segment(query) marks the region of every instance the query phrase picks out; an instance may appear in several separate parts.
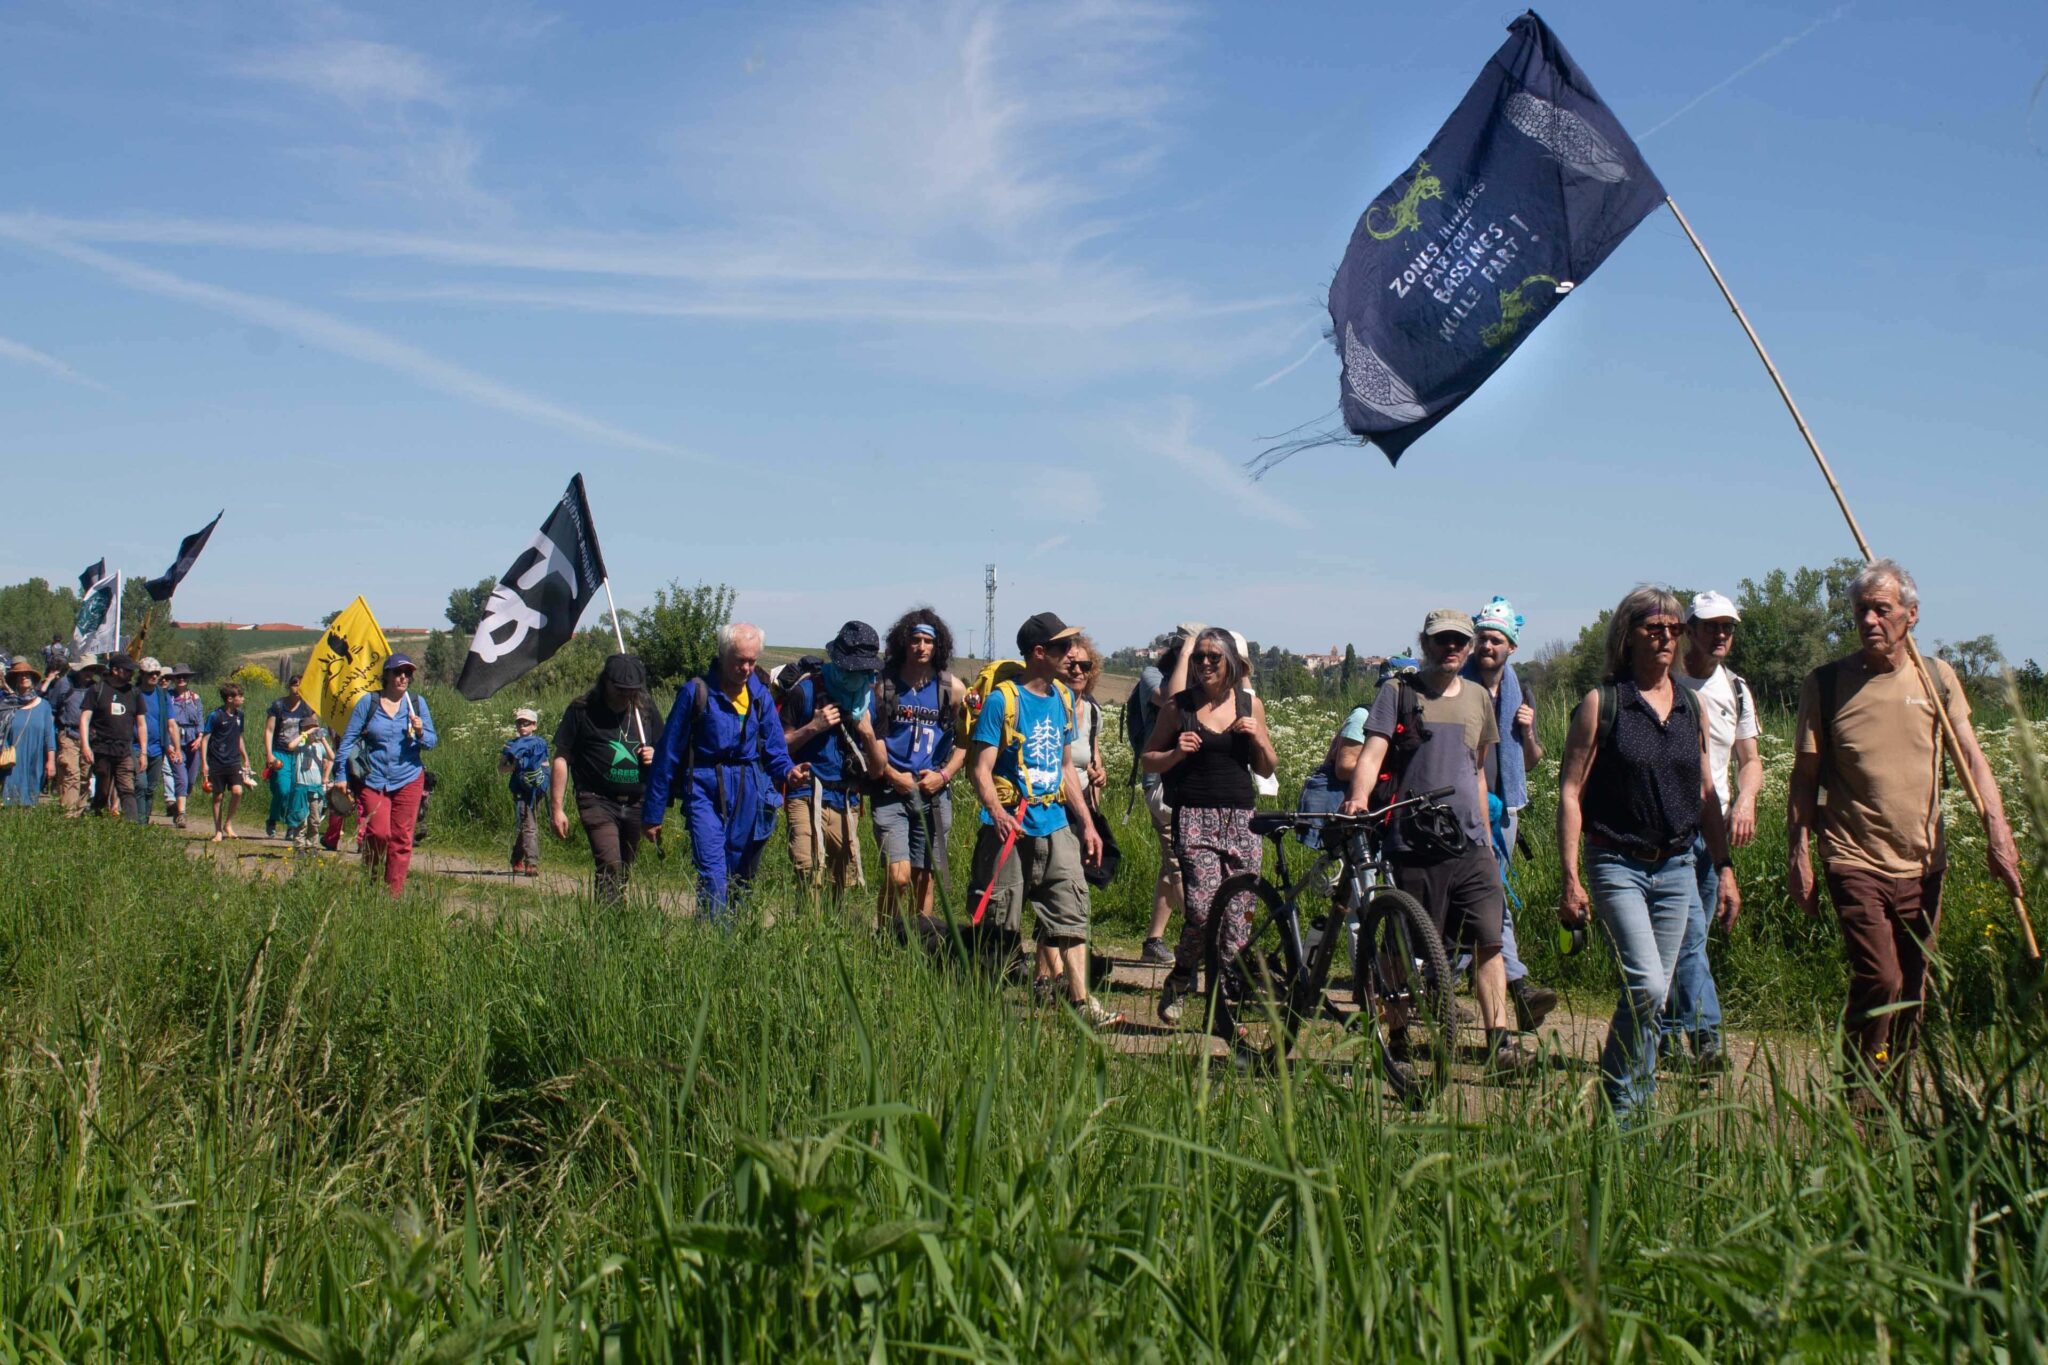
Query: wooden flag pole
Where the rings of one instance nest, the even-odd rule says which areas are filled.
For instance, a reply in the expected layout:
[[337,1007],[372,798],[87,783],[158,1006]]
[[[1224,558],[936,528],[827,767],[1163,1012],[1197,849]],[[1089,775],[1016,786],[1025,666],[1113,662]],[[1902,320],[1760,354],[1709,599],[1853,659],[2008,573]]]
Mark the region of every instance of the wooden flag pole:
[[[1876,558],[1826,457],[1760,339],[1703,244],[1674,200],[1667,195],[1664,201],[1706,267],[1758,355],[1826,481],[1866,563]],[[1909,632],[1904,643],[1933,707],[1950,757],[1967,794],[1989,833],[1987,806],[1945,706],[1915,642]],[[2041,955],[2023,897],[2014,893],[2012,898],[2030,959],[2039,960]]]
[[[606,596],[619,654],[628,653],[623,637],[622,629],[615,602],[607,577],[602,581]],[[635,729],[639,736],[643,747],[648,743],[643,725],[636,705],[634,715]]]

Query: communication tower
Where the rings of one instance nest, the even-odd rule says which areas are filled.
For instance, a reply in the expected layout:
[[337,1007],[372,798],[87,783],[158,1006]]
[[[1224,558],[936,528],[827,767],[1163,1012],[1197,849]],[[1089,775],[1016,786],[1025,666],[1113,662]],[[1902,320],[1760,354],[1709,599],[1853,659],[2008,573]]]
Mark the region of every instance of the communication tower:
[[997,586],[997,566],[992,563],[985,565],[985,605],[983,649],[985,657],[994,657],[995,605]]

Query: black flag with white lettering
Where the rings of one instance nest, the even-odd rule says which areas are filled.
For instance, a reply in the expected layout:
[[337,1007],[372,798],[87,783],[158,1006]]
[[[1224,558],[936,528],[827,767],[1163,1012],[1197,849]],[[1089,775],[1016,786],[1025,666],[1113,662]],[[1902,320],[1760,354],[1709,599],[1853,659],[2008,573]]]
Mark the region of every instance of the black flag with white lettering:
[[469,700],[485,699],[550,657],[570,639],[585,608],[602,587],[607,574],[589,512],[581,473],[572,481],[530,545],[523,549],[491,594],[456,687]]
[[1477,389],[1665,196],[1631,138],[1554,35],[1532,11],[1513,21],[1508,38],[1425,149],[1361,216],[1329,292],[1332,336],[1342,362],[1341,409],[1348,431],[1376,445],[1393,461]]
[[216,517],[200,530],[183,538],[172,566],[160,577],[148,580],[145,585],[151,599],[158,602],[169,601],[178,586],[190,571],[224,513],[217,513]]

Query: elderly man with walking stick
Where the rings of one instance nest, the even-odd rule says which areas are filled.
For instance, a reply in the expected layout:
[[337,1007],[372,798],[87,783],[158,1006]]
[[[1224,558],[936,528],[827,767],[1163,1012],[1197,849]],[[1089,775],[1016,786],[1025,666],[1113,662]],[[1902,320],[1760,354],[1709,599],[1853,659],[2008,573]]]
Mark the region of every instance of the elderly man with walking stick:
[[2017,899],[2022,893],[2016,847],[1998,787],[1971,726],[1968,700],[1949,664],[1935,657],[1916,667],[1910,635],[1919,615],[1917,584],[1895,560],[1867,562],[1850,584],[1850,610],[1862,647],[1854,654],[1821,666],[1805,679],[1800,698],[1795,761],[1788,792],[1788,888],[1808,914],[1819,914],[1818,886],[1809,850],[1815,831],[1828,893],[1841,926],[1851,976],[1844,1022],[1852,1105],[1864,1112],[1875,1106],[1873,1083],[1901,1085],[1917,1032],[1938,925],[1947,852],[1941,809],[1944,751],[1941,711],[1945,711],[1964,780],[1981,802],[1989,871]]

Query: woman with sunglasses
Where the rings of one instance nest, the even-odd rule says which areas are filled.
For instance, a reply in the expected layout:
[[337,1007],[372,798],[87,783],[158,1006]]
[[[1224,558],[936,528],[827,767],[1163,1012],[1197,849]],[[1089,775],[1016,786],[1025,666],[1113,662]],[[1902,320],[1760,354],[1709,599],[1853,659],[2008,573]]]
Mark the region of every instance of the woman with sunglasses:
[[[407,878],[416,831],[426,793],[425,752],[437,745],[437,732],[424,698],[411,691],[416,666],[408,656],[396,652],[383,661],[380,690],[364,694],[355,706],[333,760],[335,769],[352,774],[360,770],[359,833],[365,865],[373,874],[381,868],[388,891],[394,899],[402,893]],[[348,765],[360,747],[362,759],[354,771]]]
[[1102,656],[1093,641],[1085,633],[1076,637],[1061,665],[1061,675],[1076,699],[1075,737],[1068,750],[1081,780],[1084,797],[1092,807],[1106,778],[1100,759],[1100,741],[1102,729],[1102,709],[1093,694],[1101,672]]
[[[1569,929],[1585,924],[1588,902],[1615,947],[1623,975],[1620,996],[1601,1056],[1602,1086],[1611,1113],[1625,1126],[1654,1093],[1658,1025],[1686,929],[1698,898],[1693,840],[1701,835],[1718,872],[1720,906],[1731,921],[1740,904],[1722,812],[1707,758],[1707,731],[1696,696],[1675,681],[1672,671],[1682,629],[1680,602],[1669,589],[1647,585],[1623,597],[1607,627],[1604,684],[1586,695],[1573,714],[1561,767],[1557,828],[1563,873],[1560,920]],[[1588,876],[1580,879],[1580,832],[1586,835]]]
[[[1272,776],[1278,759],[1267,728],[1263,703],[1243,689],[1250,669],[1228,631],[1207,627],[1187,647],[1190,684],[1162,706],[1141,760],[1145,771],[1162,774],[1166,802],[1173,810],[1174,842],[1185,886],[1183,927],[1158,1005],[1161,1020],[1172,1025],[1182,1017],[1180,999],[1195,988],[1216,891],[1227,877],[1260,867],[1260,843],[1249,827],[1257,796],[1252,775]],[[1249,937],[1250,897],[1243,897],[1228,907],[1220,954],[1225,963],[1233,960]]]

